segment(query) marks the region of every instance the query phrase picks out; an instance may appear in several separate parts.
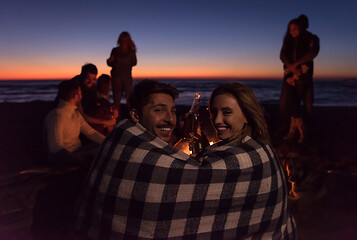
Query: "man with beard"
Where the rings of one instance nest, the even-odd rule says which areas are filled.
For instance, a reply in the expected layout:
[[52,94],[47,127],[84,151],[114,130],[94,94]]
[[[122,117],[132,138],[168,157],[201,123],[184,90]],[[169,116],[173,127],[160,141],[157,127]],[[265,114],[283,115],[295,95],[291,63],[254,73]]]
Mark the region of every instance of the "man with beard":
[[[176,107],[174,101],[178,96],[178,91],[174,86],[147,79],[136,84],[129,99],[130,119],[121,120],[102,145],[99,153],[92,166],[86,186],[84,190],[77,215],[75,230],[73,237],[77,239],[106,239],[106,237],[120,239],[130,236],[140,236],[150,234],[154,231],[152,224],[146,221],[147,217],[154,221],[159,210],[159,204],[154,202],[160,199],[164,185],[157,186],[158,181],[166,182],[166,177],[173,173],[167,172],[179,170],[172,164],[178,164],[181,169],[188,161],[198,167],[199,163],[169,144],[172,132],[176,124]],[[140,228],[147,224],[148,230],[144,233],[140,233]],[[150,209],[154,211],[149,216],[145,216]],[[147,200],[148,205],[144,205]],[[155,209],[151,208],[155,205]]]
[[[81,102],[82,96],[80,85],[75,79],[63,81],[58,85],[58,103],[56,108],[49,112],[45,120],[45,138],[49,155],[50,164],[59,165],[83,164],[86,160],[84,156],[88,156],[92,159],[91,153],[95,154],[96,147],[101,144],[105,137],[100,133],[93,129],[86,121],[77,109]],[[83,146],[79,137],[80,133],[84,135],[95,143],[98,145],[91,145],[91,147]]]
[[133,122],[141,124],[148,131],[162,140],[169,143],[172,132],[176,125],[176,107],[174,101],[178,96],[178,92],[176,88],[167,84],[165,84],[150,80],[144,80],[135,86],[135,92],[129,97],[130,115]]

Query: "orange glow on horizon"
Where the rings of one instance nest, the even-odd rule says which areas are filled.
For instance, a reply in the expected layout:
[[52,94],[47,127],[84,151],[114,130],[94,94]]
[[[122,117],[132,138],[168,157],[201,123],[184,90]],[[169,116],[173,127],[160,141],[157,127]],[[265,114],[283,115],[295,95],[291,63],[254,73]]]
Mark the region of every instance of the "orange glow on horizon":
[[[268,76],[265,74],[248,74],[250,73],[240,74],[218,73],[203,71],[205,72],[192,72],[188,70],[186,71],[177,71],[168,72],[170,71],[154,72],[142,72],[133,70],[133,79],[140,78],[138,79],[145,78],[198,78],[196,79],[203,78],[212,79],[221,78],[225,79],[230,78],[266,78],[280,78],[280,75],[272,75]],[[69,79],[80,73],[80,71],[51,72],[50,70],[44,71],[34,71],[34,69],[25,69],[18,72],[4,73],[0,76],[0,80],[46,80],[65,79]],[[102,72],[98,69],[98,77],[102,74],[106,74],[110,75],[110,71]]]
[[[168,66],[163,67],[149,66],[137,66],[133,68],[133,79],[139,79],[146,78],[159,79],[170,78],[168,79],[182,78],[186,79],[190,78],[197,79],[259,79],[278,79],[282,78],[282,72],[278,69],[262,69],[258,72],[255,68],[245,66],[232,68],[213,68],[201,66],[182,67]],[[0,80],[44,80],[69,79],[80,73],[81,67],[84,63],[82,64],[71,64],[70,66],[65,64],[45,66],[19,66],[7,64],[6,68],[1,73]],[[323,78],[324,79],[355,78],[357,77],[347,73],[343,74],[319,73],[317,72],[314,76],[315,79]],[[110,74],[110,68],[104,64],[98,65],[98,77],[102,74]]]
[[41,67],[37,66],[25,66],[19,67],[15,65],[10,65],[12,66],[7,66],[6,70],[1,73],[0,79],[3,80],[45,80],[50,79],[48,80],[61,79],[69,79],[80,73],[80,67],[72,67],[60,65],[56,66],[45,66]]
[[[216,78],[281,78],[281,73],[279,68],[276,72],[274,68],[265,68],[257,71],[254,67],[237,64],[226,66],[224,64],[213,66],[209,64],[205,65],[200,64],[194,65],[179,65],[172,63],[165,64],[153,62],[147,62],[143,61],[140,65],[133,67],[132,74],[134,79],[137,78],[207,78],[211,79]],[[76,60],[69,62],[53,62],[49,63],[43,62],[35,62],[27,64],[23,64],[17,65],[11,61],[6,62],[0,61],[0,65],[4,69],[1,73],[0,80],[12,80],[51,79],[69,79],[79,74],[81,70],[81,66],[89,62],[93,62],[98,67],[98,76],[102,74],[106,74],[110,75],[111,68],[104,63],[100,64],[96,64],[96,61],[79,62]]]

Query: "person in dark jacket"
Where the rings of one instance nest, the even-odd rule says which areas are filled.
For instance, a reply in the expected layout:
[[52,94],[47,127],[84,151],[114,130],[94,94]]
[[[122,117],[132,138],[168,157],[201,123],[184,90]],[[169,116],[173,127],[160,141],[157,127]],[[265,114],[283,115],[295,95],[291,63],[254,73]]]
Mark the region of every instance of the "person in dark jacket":
[[[304,136],[306,128],[304,121],[307,121],[311,117],[313,98],[313,69],[314,67],[313,60],[317,55],[319,51],[319,38],[305,29],[308,27],[308,20],[305,15],[301,15],[299,18],[291,20],[288,25],[288,28],[283,43],[280,54],[280,58],[284,65],[284,80],[280,97],[280,108],[282,119],[286,121],[290,115],[290,126],[288,134],[283,138],[286,140],[292,139],[298,130],[300,135],[298,142],[301,143],[304,141]],[[301,101],[304,101],[304,120],[300,104]]]

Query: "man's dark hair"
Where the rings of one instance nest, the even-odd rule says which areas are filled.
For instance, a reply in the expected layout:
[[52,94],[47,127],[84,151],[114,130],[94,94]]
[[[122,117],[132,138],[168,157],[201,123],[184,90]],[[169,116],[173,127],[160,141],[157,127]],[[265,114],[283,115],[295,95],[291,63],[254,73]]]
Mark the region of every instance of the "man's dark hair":
[[309,26],[309,21],[307,16],[303,14],[302,14],[297,18],[300,23],[301,26],[303,30],[306,30]]
[[79,87],[80,87],[78,79],[78,75],[70,80],[66,80],[61,82],[58,86],[58,98],[62,99],[66,101],[71,99],[72,98],[74,94],[78,93]]
[[86,74],[90,73],[94,74],[98,74],[98,72],[97,68],[94,64],[90,63],[83,65],[81,70],[81,74],[84,78],[86,75]]
[[174,101],[178,96],[178,90],[174,86],[156,81],[156,80],[145,79],[135,84],[134,89],[129,98],[129,108],[132,109],[136,109],[140,117],[142,115],[142,111],[143,107],[151,101],[151,95],[157,93],[162,93],[170,95],[173,99]]

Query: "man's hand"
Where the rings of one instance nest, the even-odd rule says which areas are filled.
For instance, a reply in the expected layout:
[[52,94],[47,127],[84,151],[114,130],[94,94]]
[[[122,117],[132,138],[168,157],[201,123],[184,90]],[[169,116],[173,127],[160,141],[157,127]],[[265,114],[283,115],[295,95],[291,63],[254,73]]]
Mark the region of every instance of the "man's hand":
[[296,63],[292,63],[294,64],[288,64],[286,65],[291,72],[295,75],[299,77],[302,73],[301,69],[296,67],[298,67],[298,64]]

